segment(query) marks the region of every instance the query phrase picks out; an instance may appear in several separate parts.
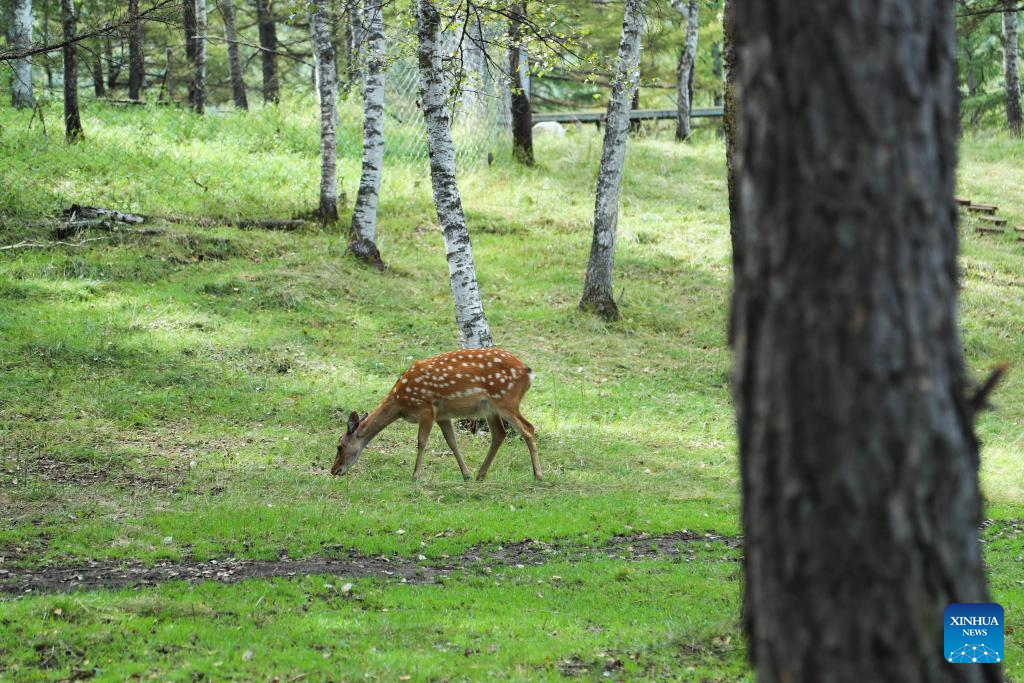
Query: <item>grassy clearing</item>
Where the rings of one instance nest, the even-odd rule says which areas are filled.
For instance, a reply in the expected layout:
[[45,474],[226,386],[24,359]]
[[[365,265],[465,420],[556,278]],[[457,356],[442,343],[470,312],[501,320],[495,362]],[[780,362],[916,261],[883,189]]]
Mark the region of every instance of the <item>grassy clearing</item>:
[[[661,134],[632,143],[623,195],[617,275],[626,320],[609,326],[576,311],[589,242],[593,184],[601,139],[586,128],[562,140],[538,139],[538,169],[499,163],[466,174],[461,183],[488,314],[498,343],[521,356],[538,374],[522,411],[536,425],[546,481],[533,484],[525,444],[516,438],[502,448],[487,482],[464,484],[439,432],[432,435],[425,477],[411,483],[416,427],[398,424],[370,445],[352,476],[335,479],[327,471],[347,409],[371,409],[411,361],[457,346],[444,254],[424,172],[388,159],[378,233],[389,271],[379,276],[346,257],[340,230],[280,233],[172,224],[164,236],[97,243],[89,247],[1,253],[0,278],[0,551],[5,563],[32,566],[71,560],[307,556],[343,548],[441,558],[477,543],[556,538],[591,545],[613,534],[691,529],[738,533],[738,482],[724,334],[730,277],[722,148],[711,132],[682,147]],[[559,676],[558,661],[578,656],[591,676],[600,651],[624,662],[621,677],[652,677],[674,666],[678,677],[736,678],[742,671],[735,564],[633,567],[640,580],[619,582],[614,562],[513,572],[499,590],[478,576],[438,588],[359,584],[359,593],[408,611],[348,615],[315,579],[240,587],[168,586],[143,592],[21,599],[5,605],[0,661],[17,661],[23,676],[65,676],[86,657],[118,680],[156,656],[160,673],[182,656],[208,672],[216,661],[243,677],[303,669],[320,637],[356,632],[351,648],[330,650],[349,672],[478,678],[490,671],[509,677]],[[87,140],[70,148],[7,108],[0,111],[0,218],[4,243],[48,236],[37,223],[73,202],[155,214],[223,217],[286,217],[310,212],[318,197],[315,118],[300,105],[207,118],[161,109],[111,109],[89,102],[83,111]],[[980,373],[999,360],[1024,361],[1023,245],[1011,235],[978,237],[967,222],[963,234],[963,330],[968,363]],[[981,417],[982,473],[990,517],[1024,517],[1024,474],[1016,461],[1022,445],[1024,378],[1013,371],[996,396],[998,410]],[[1021,143],[993,135],[964,141],[961,192],[999,205],[1013,223],[1024,224]],[[1014,536],[992,557],[993,583],[1011,616],[1019,604],[1020,543]],[[339,175],[350,198],[358,184],[358,128],[346,110]],[[50,668],[26,646],[25,631],[44,625],[69,655]],[[118,649],[133,653],[123,669],[111,665],[106,619],[139,631]],[[182,614],[199,601],[202,645],[186,648]],[[284,612],[310,609],[254,627],[248,618],[273,601]],[[486,453],[486,438],[459,435],[472,468]],[[579,618],[553,627],[540,612],[553,600]],[[703,595],[685,612],[658,592]],[[568,591],[549,580],[575,572],[587,590]],[[464,662],[460,650],[479,635],[485,645]],[[673,650],[672,643],[698,643],[692,656]],[[603,624],[603,632],[586,636],[587,619]],[[527,583],[547,579],[539,600]],[[57,607],[79,619],[49,619]]]

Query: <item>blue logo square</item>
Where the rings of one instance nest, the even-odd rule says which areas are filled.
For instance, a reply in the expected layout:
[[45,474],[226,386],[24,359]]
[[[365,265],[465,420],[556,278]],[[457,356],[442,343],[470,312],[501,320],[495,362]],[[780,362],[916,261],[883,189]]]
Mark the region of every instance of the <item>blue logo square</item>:
[[998,603],[951,603],[944,611],[944,656],[948,663],[998,663],[1004,659],[1004,610]]

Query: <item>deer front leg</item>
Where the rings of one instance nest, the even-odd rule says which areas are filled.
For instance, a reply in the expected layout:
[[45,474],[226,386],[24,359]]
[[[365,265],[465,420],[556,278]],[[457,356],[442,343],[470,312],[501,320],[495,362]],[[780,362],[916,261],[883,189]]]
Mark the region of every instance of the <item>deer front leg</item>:
[[413,476],[414,481],[418,480],[421,474],[424,453],[434,421],[434,414],[433,410],[421,412],[419,420],[417,455]]
[[478,472],[476,479],[480,481],[484,480],[491,464],[506,435],[503,422],[500,416],[493,414],[487,418],[492,440],[489,450]]
[[437,422],[446,441],[453,453],[456,459],[464,480],[470,480],[470,473],[465,463],[457,446],[453,426],[451,420],[440,420]]
[[517,411],[507,413],[506,417],[515,425],[522,435],[527,444],[531,459],[534,478],[537,482],[542,480],[540,465],[536,447],[535,436],[535,431],[533,425],[528,421]]

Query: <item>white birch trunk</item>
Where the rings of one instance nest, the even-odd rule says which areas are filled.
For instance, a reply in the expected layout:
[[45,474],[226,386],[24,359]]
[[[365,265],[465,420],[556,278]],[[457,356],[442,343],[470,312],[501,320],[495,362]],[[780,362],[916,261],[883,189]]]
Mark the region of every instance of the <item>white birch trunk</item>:
[[447,96],[448,90],[442,74],[438,40],[440,16],[434,0],[419,0],[417,22],[418,45],[417,56],[422,88],[422,102],[427,132],[432,184],[435,203],[444,238],[457,323],[463,348],[492,347],[492,338],[485,314],[478,285],[469,234],[466,224],[455,174],[455,157],[450,130],[451,118]]
[[682,141],[690,137],[691,129],[692,86],[698,39],[698,5],[697,0],[672,0],[672,6],[681,14],[686,25],[685,41],[676,70],[677,84],[677,116],[676,139]]
[[1004,63],[1005,76],[1006,110],[1008,126],[1013,134],[1018,135],[1022,134],[1022,116],[1021,89],[1019,73],[1018,42],[1018,19],[1016,11],[1005,11],[1003,15]]
[[232,0],[219,0],[219,8],[223,19],[225,36],[227,47],[229,71],[232,87],[232,94],[235,107],[239,109],[248,109],[247,96],[236,29],[235,15]]
[[313,48],[316,58],[316,77],[320,116],[321,138],[321,158],[322,162],[319,211],[321,220],[325,222],[336,222],[338,218],[338,207],[336,165],[336,127],[337,115],[336,94],[337,90],[336,57],[331,37],[328,18],[328,0],[315,0],[311,29]]
[[386,54],[382,0],[364,0],[364,15],[363,20],[366,42],[365,78],[363,88],[364,120],[364,136],[361,178],[352,218],[349,248],[354,255],[378,268],[384,268],[375,240],[375,228],[381,179],[384,145],[383,117],[385,84]]
[[[15,108],[32,108],[35,104],[32,80],[32,67],[31,56],[14,60],[11,85],[12,93],[12,103]],[[11,33],[11,42],[14,50],[31,48],[32,38],[32,0],[13,0],[13,11]]]
[[618,58],[606,120],[602,154],[597,181],[593,238],[580,308],[593,311],[606,319],[615,320],[620,317],[612,289],[612,273],[615,247],[619,199],[628,132],[632,94],[637,86],[645,0],[626,0],[623,28],[618,51]]
[[195,56],[194,66],[195,70],[192,87],[192,103],[196,112],[201,114],[205,111],[206,63],[206,43],[208,23],[207,18],[206,0],[187,0],[195,2],[195,22],[196,30],[194,42]]

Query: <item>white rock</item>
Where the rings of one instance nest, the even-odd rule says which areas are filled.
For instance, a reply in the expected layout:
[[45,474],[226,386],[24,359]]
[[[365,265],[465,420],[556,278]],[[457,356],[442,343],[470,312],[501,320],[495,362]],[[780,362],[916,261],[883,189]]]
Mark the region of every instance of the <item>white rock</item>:
[[566,134],[566,130],[560,123],[552,121],[537,122],[532,129],[533,135],[541,135],[552,134],[559,138],[563,138]]

